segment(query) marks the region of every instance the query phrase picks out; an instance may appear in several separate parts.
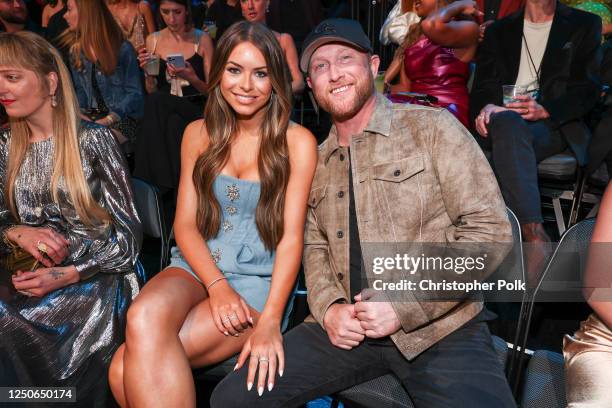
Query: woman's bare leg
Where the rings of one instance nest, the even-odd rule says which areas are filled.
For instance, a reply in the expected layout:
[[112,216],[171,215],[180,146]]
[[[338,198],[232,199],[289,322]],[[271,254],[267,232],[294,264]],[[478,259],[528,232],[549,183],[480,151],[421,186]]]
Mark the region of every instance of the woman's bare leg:
[[[184,354],[192,368],[205,366],[220,362],[230,357],[240,351],[253,328],[248,329],[238,337],[226,336],[219,332],[214,323],[211,313],[208,299],[205,299],[192,308],[185,319],[179,333],[179,337]],[[121,346],[113,358],[109,377],[115,398],[122,407],[135,406],[140,406],[140,402],[130,400],[131,404],[126,401],[125,396],[124,385],[130,387],[129,383],[124,378],[124,365],[130,364],[125,357],[125,347]],[[165,406],[195,406],[195,391],[192,395],[194,400],[188,404],[185,400],[185,396],[177,393],[166,393],[160,398],[156,392],[153,396],[151,390],[158,390],[157,383],[146,383],[141,383],[155,402]],[[175,376],[164,369],[157,368],[158,372],[163,372],[164,380]],[[251,308],[251,314],[256,322],[260,314]],[[193,379],[189,369],[188,383],[193,390]],[[128,389],[128,398],[131,398],[131,389]],[[159,367],[154,358],[155,367]]]
[[[118,359],[114,359],[111,375],[123,371],[123,380],[120,381],[112,375],[110,381],[118,401],[122,406],[139,407],[154,407],[195,406],[195,390],[190,366],[179,338],[178,334],[189,312],[206,297],[206,291],[190,274],[179,268],[170,268],[161,272],[146,285],[128,310],[127,319],[126,340],[123,350],[123,365],[121,369],[116,366]],[[117,385],[122,383],[124,387],[123,393]]]

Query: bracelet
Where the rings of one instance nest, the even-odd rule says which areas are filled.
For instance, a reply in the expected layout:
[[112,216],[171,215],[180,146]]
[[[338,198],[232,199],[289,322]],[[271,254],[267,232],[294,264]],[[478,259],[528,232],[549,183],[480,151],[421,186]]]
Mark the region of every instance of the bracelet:
[[18,247],[19,246],[8,238],[8,233],[12,230],[20,226],[21,225],[14,225],[4,230],[2,234],[2,240],[9,248],[14,249]]
[[224,277],[219,277],[214,280],[207,286],[206,287],[207,292],[211,287],[220,281],[225,279],[226,280],[228,278]]

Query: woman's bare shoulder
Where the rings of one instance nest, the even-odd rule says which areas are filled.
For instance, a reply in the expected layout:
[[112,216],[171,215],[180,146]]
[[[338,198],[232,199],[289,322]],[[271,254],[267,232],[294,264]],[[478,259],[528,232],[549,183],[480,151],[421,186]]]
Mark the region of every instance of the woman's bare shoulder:
[[199,156],[208,146],[209,142],[209,138],[204,119],[198,119],[198,120],[191,122],[186,128],[184,132],[182,144],[182,149],[184,154]]
[[315,136],[306,128],[294,122],[290,122],[287,132],[287,142],[290,153],[294,152],[300,154],[303,152],[309,152],[316,151],[317,147],[317,142]]

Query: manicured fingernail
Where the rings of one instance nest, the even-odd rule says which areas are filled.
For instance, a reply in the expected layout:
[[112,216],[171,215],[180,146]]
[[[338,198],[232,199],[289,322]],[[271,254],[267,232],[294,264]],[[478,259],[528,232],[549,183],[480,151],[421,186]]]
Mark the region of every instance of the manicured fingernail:
[[270,382],[269,384],[268,382],[268,390],[269,392],[272,391],[274,384]]
[[225,336],[229,336],[229,333],[226,331],[223,332]]
[[254,324],[254,321],[252,317],[249,317],[249,320],[251,324]]
[[241,335],[237,334],[232,335],[235,337],[239,337]]
[[258,395],[261,396],[263,395],[264,387],[259,387],[258,390]]
[[247,385],[247,390],[250,391],[253,385],[252,381],[251,383],[250,381]]
[[283,369],[279,370],[279,376],[282,377],[283,375],[283,370],[281,370]]
[[238,369],[239,365],[239,363],[237,363],[234,368],[233,371],[236,371]]

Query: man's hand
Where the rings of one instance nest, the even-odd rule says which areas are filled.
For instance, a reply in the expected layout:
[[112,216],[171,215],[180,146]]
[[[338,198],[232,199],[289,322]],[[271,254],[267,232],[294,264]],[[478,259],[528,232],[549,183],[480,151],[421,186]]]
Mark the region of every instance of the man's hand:
[[517,95],[514,97],[518,102],[513,102],[505,105],[508,109],[512,110],[520,114],[524,120],[529,121],[535,121],[545,119],[550,116],[544,107],[538,103],[533,99],[531,95]]
[[355,305],[349,304],[332,304],[328,309],[324,317],[324,327],[332,344],[342,349],[349,350],[359,345],[363,340],[365,336],[365,331],[362,327],[360,322],[355,316]]
[[476,129],[479,134],[483,137],[488,137],[488,131],[487,127],[490,121],[490,118],[492,114],[507,110],[506,108],[491,104],[487,104],[481,111],[479,115],[476,117],[475,124]]
[[396,332],[401,328],[401,324],[390,302],[379,301],[374,298],[376,293],[374,291],[366,290],[354,297],[356,302],[354,306],[355,310],[356,316],[365,332],[365,336],[371,338],[383,338]]

